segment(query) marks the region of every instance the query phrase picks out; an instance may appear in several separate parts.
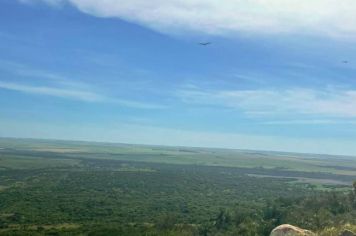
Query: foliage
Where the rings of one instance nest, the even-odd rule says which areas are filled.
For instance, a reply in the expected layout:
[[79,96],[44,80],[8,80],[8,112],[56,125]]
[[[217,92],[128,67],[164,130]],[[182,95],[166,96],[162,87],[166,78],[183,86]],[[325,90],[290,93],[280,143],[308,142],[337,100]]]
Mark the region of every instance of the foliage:
[[[291,170],[283,168],[247,168],[201,165],[185,163],[179,164],[171,160],[167,164],[144,160],[153,160],[161,148],[154,147],[150,152],[147,147],[134,151],[127,146],[122,147],[121,154],[116,147],[109,146],[99,147],[94,152],[90,145],[81,148],[85,153],[75,151],[79,144],[74,143],[64,148],[62,143],[48,144],[48,142],[31,144],[8,142],[5,149],[0,149],[0,235],[172,235],[200,235],[204,236],[223,235],[268,235],[275,226],[286,223],[317,231],[334,232],[339,225],[356,224],[356,181],[351,189],[341,185],[329,186],[321,185],[317,188],[310,184],[294,182],[300,178],[319,180],[329,179],[334,181],[349,182],[354,176],[319,172],[307,172]],[[178,149],[186,159],[194,159],[205,150],[185,149]],[[208,154],[221,155],[217,149]],[[174,158],[164,154],[161,158]],[[45,147],[47,151],[35,151]],[[167,153],[174,151],[168,148]],[[224,156],[227,151],[221,151]]]

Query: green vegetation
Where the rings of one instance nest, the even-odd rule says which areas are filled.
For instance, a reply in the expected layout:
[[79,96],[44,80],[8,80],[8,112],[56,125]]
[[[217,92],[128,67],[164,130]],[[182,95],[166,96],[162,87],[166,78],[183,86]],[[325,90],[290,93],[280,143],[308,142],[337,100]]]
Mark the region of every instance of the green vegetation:
[[133,145],[33,140],[0,139],[0,235],[213,235],[268,235],[272,228],[283,223],[288,223],[316,231],[323,230],[335,231],[339,225],[356,224],[356,185],[352,187],[352,181],[356,178],[355,161],[352,157],[318,156],[282,153],[194,148],[154,147]]

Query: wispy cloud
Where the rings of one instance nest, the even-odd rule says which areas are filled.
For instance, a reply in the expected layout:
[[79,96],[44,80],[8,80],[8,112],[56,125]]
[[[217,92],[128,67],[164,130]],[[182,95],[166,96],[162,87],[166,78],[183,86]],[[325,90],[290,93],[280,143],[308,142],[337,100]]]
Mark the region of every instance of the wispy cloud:
[[[30,78],[32,82],[26,81],[26,83],[21,82],[16,82],[0,81],[0,89],[5,89],[24,93],[50,96],[82,101],[86,102],[109,103],[132,108],[141,109],[163,109],[167,106],[162,105],[119,98],[108,96],[98,92],[92,88],[93,86],[84,82],[67,78],[66,76],[49,71],[35,68],[18,62],[4,60],[0,59],[0,69],[5,70],[17,76],[25,78]],[[39,82],[34,85],[34,81]],[[36,85],[38,84],[44,84],[42,85]]]
[[300,120],[282,120],[270,121],[260,122],[260,124],[267,125],[356,125],[356,120],[348,120],[340,119],[342,120],[324,119],[304,119]]
[[101,94],[90,91],[86,91],[65,87],[36,86],[17,83],[13,83],[5,82],[0,81],[0,89],[10,90],[30,94],[43,95],[62,98],[81,101],[88,102],[105,103],[109,103],[116,104],[122,106],[139,109],[162,109],[166,107],[162,105],[148,103],[108,97]]
[[142,102],[135,101],[122,99],[111,98],[107,98],[106,101],[111,103],[123,106],[140,109],[165,109],[168,107],[165,105],[157,104]]
[[356,2],[353,0],[316,0],[248,0],[172,0],[168,1],[164,0],[133,0],[127,1],[107,0],[103,1],[91,0],[20,0],[23,2],[45,2],[53,5],[68,2],[72,4],[82,11],[89,14],[101,17],[116,17],[141,24],[160,31],[170,33],[175,33],[178,31],[192,31],[222,35],[227,35],[245,33],[260,33],[264,34],[279,33],[307,34],[326,35],[340,37],[349,37],[356,38]]
[[[62,0],[39,0],[41,1],[54,6],[57,6],[63,2],[65,1]],[[37,0],[18,0],[23,3],[29,4],[34,3],[39,1]]]
[[298,89],[258,90],[199,90],[195,89],[185,90],[178,90],[177,95],[184,103],[194,104],[216,106],[220,106],[239,110],[249,116],[274,115],[296,115],[296,114],[313,116],[314,115],[336,117],[347,117],[351,118],[356,117],[356,90],[338,90],[334,89],[320,90],[297,88]]
[[40,69],[37,69],[27,65],[13,61],[6,60],[0,59],[0,66],[1,70],[9,71],[10,72],[17,75],[25,77],[41,78],[42,79],[54,80],[58,82],[69,81],[66,77],[61,75],[44,70]]
[[101,102],[105,100],[106,99],[102,96],[91,92],[85,91],[73,90],[64,88],[60,88],[41,86],[34,86],[15,83],[1,82],[0,80],[0,88],[10,90],[26,93],[43,95],[47,95],[56,97],[67,98],[84,101],[89,102]]

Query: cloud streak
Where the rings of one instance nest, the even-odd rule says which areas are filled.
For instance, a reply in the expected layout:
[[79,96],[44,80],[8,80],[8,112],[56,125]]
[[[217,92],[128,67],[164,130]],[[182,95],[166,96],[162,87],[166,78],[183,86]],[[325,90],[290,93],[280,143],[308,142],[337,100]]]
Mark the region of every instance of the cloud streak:
[[277,90],[220,90],[216,91],[212,90],[197,90],[199,89],[178,90],[177,95],[183,102],[194,105],[200,105],[217,106],[236,109],[250,116],[269,116],[273,115],[286,116],[296,114],[307,116],[311,116],[315,115],[322,116],[342,118],[356,118],[356,90],[318,90],[308,89],[295,89]]
[[262,122],[259,124],[268,125],[288,125],[286,126],[293,125],[328,125],[326,126],[333,125],[356,125],[356,120],[342,120],[322,119],[313,119],[307,120],[282,120],[270,121]]
[[[53,6],[57,6],[63,2],[62,0],[39,0]],[[34,3],[39,1],[37,0],[18,0],[23,3],[29,4]]]
[[83,12],[100,17],[115,17],[140,24],[162,32],[171,33],[175,33],[183,31],[189,31],[220,35],[226,35],[246,33],[269,34],[281,33],[286,34],[301,34],[326,35],[336,37],[349,37],[356,38],[356,2],[353,0],[312,0],[230,0],[172,0],[168,1],[164,0],[132,0],[128,1],[112,0],[99,1],[95,0],[25,0],[25,2],[44,2],[54,5],[66,2],[73,5]]
[[104,97],[100,95],[91,92],[75,90],[60,88],[41,86],[33,86],[20,84],[16,83],[0,82],[0,88],[10,90],[26,93],[51,96],[65,98],[73,99],[82,101],[91,102],[100,102],[104,101]]
[[122,99],[110,98],[100,94],[94,92],[88,91],[79,90],[70,88],[66,88],[43,86],[36,86],[28,85],[17,83],[12,83],[0,81],[0,89],[4,89],[14,91],[30,94],[43,95],[62,98],[81,101],[85,102],[104,103],[109,103],[116,104],[122,106],[139,109],[161,109],[165,108],[164,106],[155,104],[145,103],[134,101]]
[[[11,72],[11,73],[21,77],[28,77],[46,85],[32,85],[16,82],[8,82],[0,81],[0,89],[5,89],[30,94],[43,95],[87,102],[104,103],[109,103],[132,108],[141,109],[163,109],[167,107],[163,105],[124,99],[107,96],[97,92],[93,91],[92,87],[90,84],[75,80],[70,79],[65,76],[45,70],[33,68],[24,64],[0,59],[0,69]],[[47,84],[51,84],[49,87]]]

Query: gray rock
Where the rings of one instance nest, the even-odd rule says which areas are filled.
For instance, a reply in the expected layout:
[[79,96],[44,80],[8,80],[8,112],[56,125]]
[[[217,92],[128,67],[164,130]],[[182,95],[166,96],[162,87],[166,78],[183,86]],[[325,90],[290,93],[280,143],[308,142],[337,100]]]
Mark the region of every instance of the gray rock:
[[315,234],[313,232],[294,226],[288,224],[284,224],[277,227],[271,232],[270,236],[315,236]]
[[356,236],[356,234],[353,232],[349,230],[345,230],[339,235],[342,236]]

